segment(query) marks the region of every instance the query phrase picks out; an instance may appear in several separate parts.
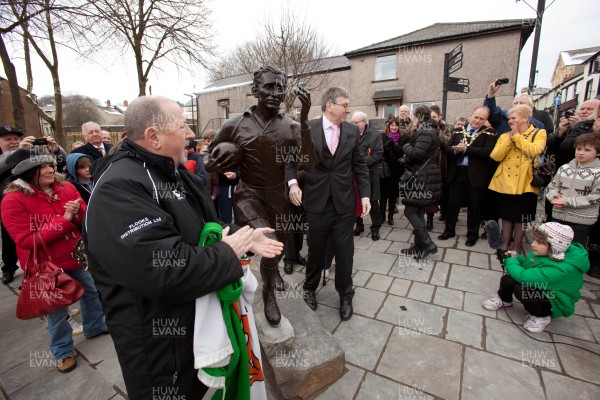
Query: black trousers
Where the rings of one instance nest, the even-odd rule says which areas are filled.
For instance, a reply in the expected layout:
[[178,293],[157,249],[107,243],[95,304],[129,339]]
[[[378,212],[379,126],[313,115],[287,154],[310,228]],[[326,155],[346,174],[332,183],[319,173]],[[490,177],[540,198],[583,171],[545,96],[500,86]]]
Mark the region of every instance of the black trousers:
[[513,301],[513,295],[521,302],[526,310],[532,315],[538,317],[546,317],[552,315],[552,305],[544,293],[539,289],[531,286],[523,285],[515,280],[509,275],[504,275],[501,279],[498,294],[502,301],[508,303]]
[[479,225],[481,220],[484,195],[486,188],[474,188],[470,186],[467,167],[461,167],[457,166],[457,169],[453,179],[449,184],[449,197],[445,229],[448,232],[455,233],[456,224],[462,203],[465,196],[467,197],[468,212],[467,215],[467,229],[468,227],[467,238],[474,240],[479,239]]
[[354,247],[353,230],[355,219],[354,212],[343,214],[338,213],[335,208],[331,196],[327,202],[324,210],[320,213],[306,212],[307,221],[309,230],[308,243],[308,264],[306,270],[306,280],[303,286],[304,290],[314,292],[318,287],[325,258],[327,243],[331,235],[336,262],[335,287],[341,298],[352,299],[354,292],[352,285],[352,274]]
[[0,227],[1,232],[2,248],[2,257],[3,265],[1,269],[3,273],[11,273],[15,272],[18,268],[16,264],[18,260],[15,243],[8,233],[3,223]]
[[[369,214],[371,218],[372,223],[371,227],[371,231],[378,231],[381,226],[382,221],[381,220],[381,211],[379,203],[379,200],[371,200],[371,208]],[[356,217],[356,224],[363,224],[363,220],[362,217]]]
[[[295,226],[293,231],[289,232],[288,238],[284,250],[284,262],[289,263],[293,263],[297,261],[299,254],[302,249],[303,245],[303,237],[305,232],[299,229],[301,226]],[[300,220],[302,224],[305,222],[304,210],[302,205],[298,206],[291,204],[290,207],[291,213],[295,215],[301,215],[302,217]],[[295,218],[294,221],[298,221]]]

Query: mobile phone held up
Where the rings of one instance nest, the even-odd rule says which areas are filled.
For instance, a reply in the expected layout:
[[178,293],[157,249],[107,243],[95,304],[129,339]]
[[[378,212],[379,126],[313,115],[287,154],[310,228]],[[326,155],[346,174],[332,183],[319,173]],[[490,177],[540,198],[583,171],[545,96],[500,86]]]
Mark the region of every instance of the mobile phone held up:
[[48,140],[45,138],[37,138],[35,139],[34,139],[32,144],[35,146],[39,146],[46,145],[48,144]]
[[509,78],[500,78],[495,81],[496,86],[504,84],[508,84],[509,82]]

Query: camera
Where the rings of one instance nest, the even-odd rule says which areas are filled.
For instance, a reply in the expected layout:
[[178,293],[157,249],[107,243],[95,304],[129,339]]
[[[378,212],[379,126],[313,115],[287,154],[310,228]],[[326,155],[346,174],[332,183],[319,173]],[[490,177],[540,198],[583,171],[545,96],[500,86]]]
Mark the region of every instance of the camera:
[[575,112],[574,109],[566,109],[563,114],[564,118],[568,118],[574,116]]
[[495,83],[496,85],[500,85],[509,83],[509,78],[499,78],[501,79],[497,79]]
[[48,140],[45,138],[37,138],[35,139],[34,139],[32,144],[35,146],[39,146],[46,145],[48,144]]

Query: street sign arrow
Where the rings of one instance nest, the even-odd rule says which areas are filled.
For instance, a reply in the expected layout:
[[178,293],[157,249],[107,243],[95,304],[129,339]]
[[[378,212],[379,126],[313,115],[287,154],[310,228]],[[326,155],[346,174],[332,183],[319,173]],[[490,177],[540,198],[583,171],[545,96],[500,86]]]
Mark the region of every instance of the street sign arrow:
[[462,61],[463,55],[463,53],[461,52],[459,53],[453,57],[449,59],[448,64],[448,66],[454,65],[455,64],[461,61]]
[[462,51],[462,44],[459,44],[458,46],[453,49],[449,54],[448,52],[448,58],[450,59],[455,56]]
[[462,68],[462,61],[459,61],[458,63],[451,65],[449,65],[448,70],[448,74],[451,74],[455,72],[461,68]]
[[469,83],[469,79],[464,78],[452,77],[448,77],[446,81],[446,83],[458,85],[468,86],[470,82]]
[[445,86],[445,87],[447,91],[465,93],[469,93],[469,86],[467,85],[461,85],[457,84],[447,83]]

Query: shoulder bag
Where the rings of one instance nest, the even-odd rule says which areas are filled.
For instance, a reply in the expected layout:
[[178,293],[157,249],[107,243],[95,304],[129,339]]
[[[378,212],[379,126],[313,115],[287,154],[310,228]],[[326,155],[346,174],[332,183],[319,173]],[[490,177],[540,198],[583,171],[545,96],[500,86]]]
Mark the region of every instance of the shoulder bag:
[[[538,165],[535,165],[535,160],[532,160],[531,164],[532,168],[532,178],[531,185],[537,187],[544,187],[548,185],[551,181],[556,171],[556,166],[554,160],[547,153],[547,148],[542,153],[538,158]],[[531,143],[534,143],[537,134],[539,130],[538,128],[533,134]]]
[[[25,266],[25,270],[16,307],[16,316],[20,319],[30,319],[50,314],[60,309],[68,306],[76,302],[84,296],[84,290],[81,284],[63,271],[63,269],[54,264],[43,239],[38,231],[33,236],[33,266]],[[47,260],[40,262],[36,237],[47,256]]]
[[400,192],[401,191],[406,191],[408,187],[410,187],[411,183],[416,180],[419,176],[422,169],[429,163],[432,158],[433,157],[429,157],[423,164],[419,169],[415,172],[414,173],[407,169],[400,178],[399,185]]

